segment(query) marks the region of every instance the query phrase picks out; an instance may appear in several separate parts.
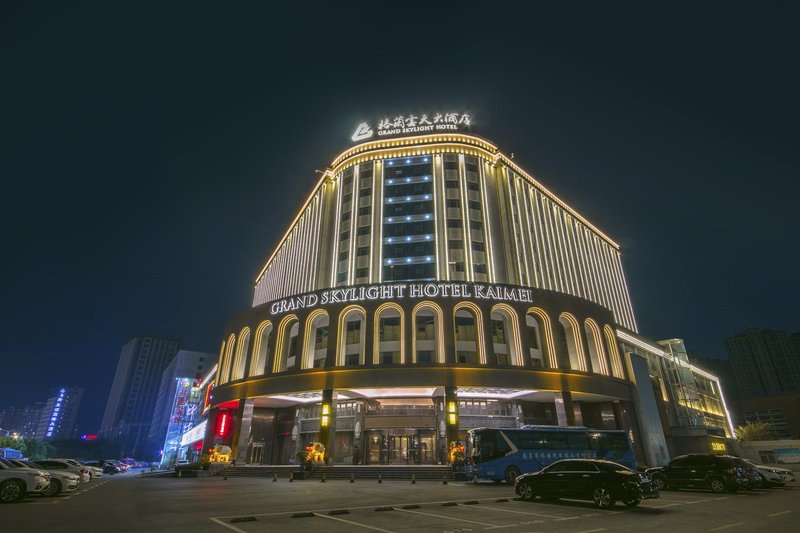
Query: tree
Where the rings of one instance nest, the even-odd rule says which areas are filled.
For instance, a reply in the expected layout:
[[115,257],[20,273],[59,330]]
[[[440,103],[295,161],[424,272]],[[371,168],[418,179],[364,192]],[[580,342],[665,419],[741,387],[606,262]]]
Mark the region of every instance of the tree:
[[0,448],[12,448],[20,451],[24,456],[27,452],[27,448],[25,442],[23,438],[18,436],[0,436]]
[[736,434],[739,440],[744,442],[749,441],[773,440],[776,436],[770,423],[762,422],[749,422],[736,428]]

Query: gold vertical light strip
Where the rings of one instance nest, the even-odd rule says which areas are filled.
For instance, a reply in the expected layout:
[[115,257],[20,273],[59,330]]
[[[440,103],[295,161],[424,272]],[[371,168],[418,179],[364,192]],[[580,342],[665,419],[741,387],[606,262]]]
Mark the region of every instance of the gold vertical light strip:
[[485,247],[484,254],[486,258],[486,262],[488,279],[489,283],[495,283],[495,270],[493,249],[491,225],[489,215],[489,211],[487,206],[489,197],[486,179],[486,168],[489,164],[489,162],[477,155],[476,159],[478,162],[480,186],[481,186],[481,204],[483,215]]
[[600,279],[601,281],[601,291],[602,305],[609,309],[614,310],[614,307],[609,300],[608,290],[610,281],[603,273],[600,254],[598,247],[598,237],[593,235],[592,244],[592,257]]
[[341,172],[333,178],[332,184],[335,188],[336,207],[334,223],[334,232],[333,239],[334,243],[332,252],[333,266],[331,270],[331,277],[330,286],[335,288],[339,265],[339,260],[338,260],[340,244],[340,221],[343,191],[344,187],[342,186],[343,180],[343,173]]
[[348,248],[348,258],[347,262],[348,266],[347,284],[352,286],[355,282],[355,261],[354,252],[357,241],[358,221],[358,216],[357,211],[360,198],[360,179],[359,164],[353,166],[352,181],[352,189],[350,213],[350,236]]
[[561,213],[557,205],[553,205],[551,215],[554,235],[558,243],[558,258],[560,265],[560,272],[562,284],[562,293],[572,294],[570,283],[570,277],[569,264],[566,255],[566,248],[561,229],[560,221],[561,217]]
[[572,219],[568,212],[563,213],[563,225],[565,238],[568,246],[568,252],[573,268],[573,285],[575,292],[573,294],[579,297],[583,297],[582,268],[581,262],[578,256],[574,241]]
[[537,239],[539,243],[540,252],[538,256],[540,261],[540,270],[542,273],[542,287],[549,290],[552,289],[552,285],[550,275],[550,264],[548,259],[549,243],[546,238],[544,225],[542,221],[541,212],[541,196],[538,190],[534,189],[533,191],[532,206],[536,222]]
[[458,158],[457,160],[459,181],[461,188],[462,219],[463,223],[462,234],[462,238],[464,243],[465,269],[464,273],[466,281],[474,281],[473,263],[472,256],[472,246],[471,231],[469,213],[469,200],[465,169],[465,158],[463,153],[458,153]]
[[[371,215],[373,222],[373,233],[371,240],[373,244],[370,248],[370,282],[381,283],[383,269],[382,262],[383,240],[383,230],[384,226],[382,220],[383,213],[384,191],[383,160],[373,160],[373,201],[371,205]],[[376,266],[375,259],[376,249],[377,251],[378,261]],[[377,235],[377,245],[376,242],[375,235]],[[374,272],[377,265],[377,273]]]
[[580,240],[580,232],[581,226],[580,222],[573,218],[570,218],[570,228],[572,240],[574,248],[574,252],[576,256],[580,271],[581,281],[581,296],[584,298],[589,299],[589,285],[585,261],[581,247]]
[[617,269],[620,278],[622,282],[625,291],[626,303],[626,310],[630,318],[630,323],[629,327],[635,332],[637,332],[637,327],[633,311],[628,288],[623,269],[621,263],[621,254],[617,253],[617,260],[615,265]]
[[441,191],[441,201],[438,207],[441,215],[441,221],[437,229],[435,237],[437,240],[436,244],[437,250],[441,247],[444,251],[444,261],[441,265],[444,269],[446,281],[451,281],[451,271],[449,261],[449,228],[447,225],[448,218],[447,213],[447,189],[445,185],[444,156],[441,153],[434,156],[433,176],[434,186]]
[[563,273],[560,259],[557,239],[553,219],[553,203],[545,197],[544,202],[543,215],[545,219],[551,244],[551,252],[554,270],[554,278],[556,289],[560,292],[565,292],[564,288]]
[[526,219],[523,218],[522,211],[522,207],[524,196],[521,192],[523,187],[522,180],[515,175],[513,182],[515,188],[514,201],[515,205],[512,207],[516,210],[518,225],[518,232],[516,236],[521,249],[523,261],[521,265],[524,270],[525,277],[525,281],[524,285],[530,286],[531,275],[528,260],[530,254],[525,238],[525,225]]
[[568,229],[568,214],[562,210],[559,219],[562,236],[565,243],[565,251],[570,267],[570,279],[571,295],[580,296],[580,294],[576,262]]
[[557,272],[558,270],[553,249],[554,244],[554,240],[549,221],[548,213],[550,209],[548,200],[544,195],[540,195],[540,214],[543,224],[543,232],[548,248],[548,260],[550,283],[550,290],[561,290],[558,283]]
[[[438,200],[435,169],[435,157],[432,153],[427,156],[430,158],[431,180],[433,215],[434,224],[433,235],[434,257],[436,269],[436,279],[441,280],[441,266],[442,258],[440,252],[440,243],[439,239],[440,229],[440,224],[443,224],[438,204]],[[415,362],[416,354],[414,353],[411,357]],[[443,222],[446,224],[446,214]],[[414,338],[417,336],[414,333]]]
[[625,312],[619,287],[615,272],[614,272],[612,259],[610,253],[609,247],[605,242],[601,242],[601,247],[603,254],[603,259],[604,269],[608,278],[610,292],[614,303],[615,311],[615,315],[623,316]]
[[506,179],[506,183],[508,190],[508,204],[511,221],[511,231],[510,240],[513,245],[514,258],[517,265],[515,280],[508,279],[516,284],[522,285],[522,280],[523,266],[519,257],[524,254],[520,249],[520,245],[518,237],[518,217],[514,217],[513,213],[515,209],[515,203],[518,201],[516,197],[516,190],[514,186],[514,181],[515,177],[512,177],[513,172],[507,167],[503,165],[502,169]]
[[539,274],[536,258],[538,247],[534,234],[534,221],[530,206],[529,197],[531,188],[529,184],[523,181],[521,185],[522,194],[518,198],[518,202],[525,213],[526,227],[526,232],[523,234],[527,236],[527,244],[529,251],[529,263],[528,267],[531,273],[528,279],[528,285],[534,287],[540,286],[538,278]]
[[598,302],[599,300],[595,275],[592,266],[587,241],[590,237],[589,231],[584,226],[583,231],[579,231],[579,239],[583,256],[583,262],[585,266],[589,283],[589,292],[590,296],[589,299],[594,302]]

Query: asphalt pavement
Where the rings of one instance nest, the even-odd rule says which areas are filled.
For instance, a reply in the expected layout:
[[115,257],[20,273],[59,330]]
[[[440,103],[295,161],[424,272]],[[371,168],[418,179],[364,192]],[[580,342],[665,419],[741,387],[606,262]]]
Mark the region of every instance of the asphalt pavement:
[[589,501],[524,502],[517,499],[512,488],[504,484],[449,482],[422,482],[359,480],[352,484],[346,480],[315,481],[262,478],[212,478],[202,479],[146,478],[131,474],[105,477],[73,493],[55,498],[30,497],[18,504],[0,506],[0,531],[154,531],[231,532],[243,533],[308,531],[353,532],[361,531],[462,533],[496,529],[517,532],[558,531],[577,533],[591,533],[640,530],[669,531],[795,532],[800,530],[800,485],[717,495],[707,491],[663,491],[659,499],[643,501],[639,507],[630,509],[620,504],[608,511],[597,510]]

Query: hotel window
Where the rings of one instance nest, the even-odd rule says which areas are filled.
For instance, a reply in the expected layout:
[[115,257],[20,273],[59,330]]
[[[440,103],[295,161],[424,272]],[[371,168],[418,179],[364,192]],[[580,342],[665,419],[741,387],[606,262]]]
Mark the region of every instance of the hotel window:
[[486,265],[484,264],[474,264],[473,266],[473,270],[475,273],[482,274],[486,274]]
[[477,364],[478,360],[477,344],[476,317],[472,312],[465,309],[459,309],[454,318],[455,336],[457,352],[457,362],[469,364]]
[[369,235],[370,231],[370,227],[368,226],[362,226],[364,227],[359,227],[357,230],[357,235],[361,236],[365,235]]
[[483,227],[483,226],[482,222],[476,221],[471,221],[470,224],[470,229],[478,231],[482,231]]
[[444,165],[444,169],[447,170],[458,170],[458,163],[456,162],[445,162]]
[[460,209],[461,205],[461,204],[460,200],[456,199],[447,199],[446,204],[447,208],[455,208]]
[[372,189],[370,188],[360,189],[359,196],[361,197],[370,196],[372,191]]
[[463,241],[461,240],[449,240],[448,243],[449,248],[453,250],[463,250],[464,248]]
[[433,363],[434,352],[433,350],[417,350],[417,363]]
[[350,231],[348,230],[341,232],[340,236],[341,240],[348,240],[350,237]]
[[484,243],[475,241],[473,241],[471,247],[472,245],[472,250],[480,252],[484,252],[485,251],[485,247]]
[[339,253],[338,258],[339,261],[346,261],[348,256],[348,252],[346,251]]
[[359,247],[357,250],[357,256],[359,257],[368,256],[370,251],[369,247]]
[[358,213],[359,216],[370,215],[371,213],[371,206],[364,206],[359,208]]
[[350,192],[348,192],[343,195],[343,200],[342,198],[343,205],[346,204],[351,201],[352,197],[352,193]]
[[446,188],[453,188],[458,189],[459,185],[457,180],[446,180],[445,183]]
[[356,277],[359,278],[364,278],[368,277],[368,268],[358,268],[356,271]]
[[448,219],[447,223],[447,227],[451,229],[457,229],[462,228],[462,221],[459,219]]

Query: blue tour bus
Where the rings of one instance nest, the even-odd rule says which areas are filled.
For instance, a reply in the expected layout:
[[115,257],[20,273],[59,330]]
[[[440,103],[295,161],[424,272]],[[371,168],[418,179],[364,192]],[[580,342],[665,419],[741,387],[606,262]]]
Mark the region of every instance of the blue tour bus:
[[479,428],[468,430],[466,457],[468,475],[471,479],[500,481],[504,480],[512,484],[518,474],[538,471],[557,460],[571,458],[593,458],[610,460],[636,470],[634,453],[629,438],[624,430],[597,430],[584,427],[524,426],[520,429],[492,428]]

